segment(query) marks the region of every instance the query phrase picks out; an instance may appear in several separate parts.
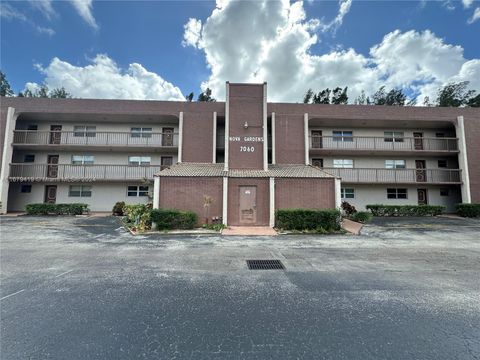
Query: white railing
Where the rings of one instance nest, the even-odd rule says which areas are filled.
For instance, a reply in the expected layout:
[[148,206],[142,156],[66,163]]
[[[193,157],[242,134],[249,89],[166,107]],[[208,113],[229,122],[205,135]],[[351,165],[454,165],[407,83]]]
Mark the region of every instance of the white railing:
[[341,178],[343,182],[356,183],[400,183],[404,184],[409,183],[426,183],[457,184],[461,183],[461,170],[457,169],[393,169],[371,168],[322,168],[324,171]]
[[144,166],[112,165],[107,164],[103,165],[98,164],[90,165],[54,164],[35,164],[15,163],[10,165],[10,181],[47,181],[51,180],[74,181],[118,180],[141,180],[145,178],[152,179],[155,174],[167,166],[156,165]]
[[178,133],[159,133],[153,132],[149,133],[121,132],[105,132],[97,131],[93,132],[77,131],[45,131],[23,130],[14,130],[13,144],[36,145],[76,145],[109,146],[151,146],[174,147],[178,146]]
[[310,136],[310,149],[328,149],[351,150],[369,150],[392,151],[458,151],[458,138],[430,138],[406,137],[393,139],[388,137],[336,136]]

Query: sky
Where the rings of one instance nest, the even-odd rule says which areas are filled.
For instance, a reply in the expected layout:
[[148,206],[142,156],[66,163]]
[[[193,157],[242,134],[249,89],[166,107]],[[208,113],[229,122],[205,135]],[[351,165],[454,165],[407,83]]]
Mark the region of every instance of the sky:
[[381,86],[403,89],[408,95],[422,103],[425,96],[435,99],[438,88],[450,82],[469,80],[472,89],[480,90],[480,0],[408,1],[364,1],[358,0],[312,1],[253,1],[144,1],[40,0],[6,1],[0,3],[1,41],[0,66],[15,92],[27,89],[35,90],[42,83],[52,88],[63,87],[75,97],[88,98],[183,100],[185,95],[193,91],[195,95],[209,87],[217,99],[224,100],[226,81],[237,82],[268,83],[268,100],[280,102],[300,102],[308,88],[318,91],[323,89],[348,86],[350,102],[363,91],[371,95]]

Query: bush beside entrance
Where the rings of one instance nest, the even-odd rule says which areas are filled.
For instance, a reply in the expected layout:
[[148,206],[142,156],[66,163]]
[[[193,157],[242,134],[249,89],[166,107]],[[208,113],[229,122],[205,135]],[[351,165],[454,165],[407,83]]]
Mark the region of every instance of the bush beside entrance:
[[275,212],[275,224],[278,229],[286,230],[305,231],[330,232],[340,231],[341,214],[339,210],[333,209],[318,210],[312,209],[282,209]]
[[198,217],[196,213],[189,211],[182,211],[174,209],[156,209],[151,211],[151,221],[156,224],[158,230],[188,229],[194,229],[198,222]]
[[458,204],[456,207],[458,215],[464,217],[480,217],[480,204],[476,203],[471,203],[473,204]]

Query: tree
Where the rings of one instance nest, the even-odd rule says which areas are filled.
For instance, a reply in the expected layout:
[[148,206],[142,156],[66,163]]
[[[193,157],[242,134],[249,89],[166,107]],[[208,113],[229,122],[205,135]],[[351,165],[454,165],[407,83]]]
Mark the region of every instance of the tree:
[[385,105],[386,103],[386,97],[385,86],[381,86],[373,96],[373,103],[376,105]]
[[475,90],[467,90],[468,85],[470,81],[464,81],[462,82],[454,83],[450,83],[439,89],[436,101],[437,106],[444,107],[458,107],[468,105],[469,102],[472,101],[471,103],[475,104]]
[[0,70],[0,96],[8,96],[6,97],[14,96],[14,93],[10,86],[5,74]]
[[348,87],[345,87],[342,91],[342,88],[338,87],[333,90],[331,103],[334,104],[348,104],[348,97],[347,93]]
[[479,94],[475,96],[470,98],[467,103],[466,105],[470,107],[480,107],[480,94]]
[[185,97],[187,101],[188,102],[192,102],[194,95],[194,93],[192,92],[187,95]]
[[71,94],[70,94],[66,91],[64,87],[60,87],[62,88],[57,88],[53,89],[50,93],[50,98],[72,98]]
[[313,89],[309,88],[306,93],[303,100],[303,103],[307,104],[311,103],[312,99],[314,95]]
[[430,100],[429,96],[425,96],[423,102],[423,106],[430,107],[434,105],[431,102],[430,104]]
[[313,103],[318,104],[330,104],[330,98],[331,90],[328,88],[319,92],[313,96]]
[[406,96],[400,89],[392,89],[386,94],[385,101],[385,105],[394,106],[394,105],[399,106],[405,106]]
[[362,90],[360,95],[358,96],[357,97],[354,102],[357,105],[370,105],[371,103],[370,98],[367,96],[366,95],[364,90]]
[[203,92],[199,94],[197,101],[206,102],[215,102],[216,100],[211,95],[212,93],[210,88],[208,88]]

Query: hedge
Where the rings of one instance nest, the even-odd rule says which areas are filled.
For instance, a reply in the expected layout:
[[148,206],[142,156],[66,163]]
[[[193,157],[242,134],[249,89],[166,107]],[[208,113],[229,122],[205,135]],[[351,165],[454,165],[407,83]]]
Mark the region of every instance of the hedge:
[[457,204],[456,207],[457,212],[459,216],[466,217],[480,217],[480,204],[478,203],[474,203],[472,204]]
[[146,204],[124,205],[123,212],[125,216],[125,221],[128,227],[137,231],[143,231],[151,229],[151,225],[152,223],[151,219],[152,203]]
[[28,215],[80,215],[89,211],[88,205],[81,203],[58,204],[46,203],[38,203],[34,204],[26,204],[26,211]]
[[323,230],[327,232],[336,231],[340,229],[341,214],[339,210],[333,209],[320,210],[308,209],[283,209],[275,211],[275,223],[277,228],[285,230],[296,230],[300,231],[309,230]]
[[360,212],[356,212],[349,217],[350,220],[361,223],[366,223],[370,222],[373,216],[372,213],[365,211],[358,211]]
[[197,225],[198,221],[198,217],[196,213],[189,211],[182,211],[174,209],[155,209],[151,211],[151,218],[152,222],[156,224],[158,230],[186,229],[193,229]]
[[442,214],[446,208],[445,206],[423,205],[392,205],[374,204],[372,205],[367,205],[366,209],[371,211],[374,216],[434,216]]

